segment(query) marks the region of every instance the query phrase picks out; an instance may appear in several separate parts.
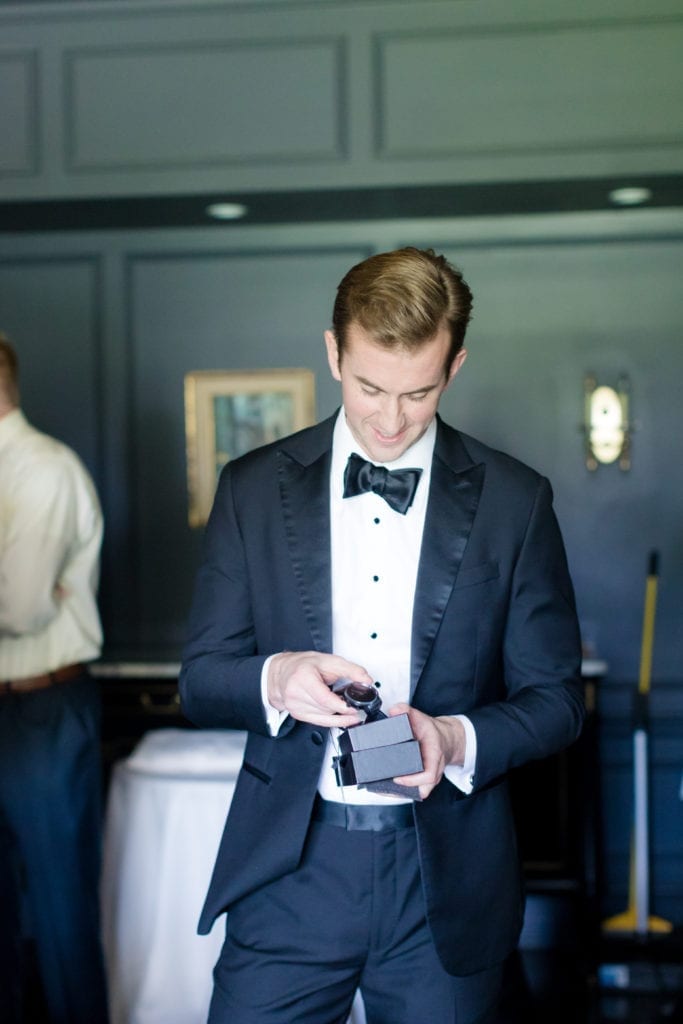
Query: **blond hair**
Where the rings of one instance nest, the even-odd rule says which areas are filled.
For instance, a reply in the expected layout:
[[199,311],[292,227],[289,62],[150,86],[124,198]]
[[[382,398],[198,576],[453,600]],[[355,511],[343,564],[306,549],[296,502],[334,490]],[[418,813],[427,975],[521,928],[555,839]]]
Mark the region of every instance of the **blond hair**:
[[346,334],[350,323],[356,323],[380,345],[413,350],[432,339],[445,323],[450,332],[451,342],[445,369],[447,373],[463,343],[472,308],[472,292],[459,271],[431,249],[424,250],[409,247],[372,256],[351,268],[338,286],[333,312],[332,326],[341,358],[346,342]]

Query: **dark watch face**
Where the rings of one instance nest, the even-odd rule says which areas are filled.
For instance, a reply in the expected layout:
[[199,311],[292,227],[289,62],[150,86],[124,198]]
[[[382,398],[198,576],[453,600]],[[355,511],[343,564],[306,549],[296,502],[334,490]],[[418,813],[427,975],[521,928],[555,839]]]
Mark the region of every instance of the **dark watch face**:
[[369,704],[378,699],[379,695],[375,687],[358,683],[351,683],[345,689],[344,694],[347,699],[363,706]]
[[345,686],[343,690],[339,691],[348,705],[357,709],[365,712],[369,720],[378,716],[384,717],[379,710],[381,707],[381,699],[377,690],[374,686],[353,682]]

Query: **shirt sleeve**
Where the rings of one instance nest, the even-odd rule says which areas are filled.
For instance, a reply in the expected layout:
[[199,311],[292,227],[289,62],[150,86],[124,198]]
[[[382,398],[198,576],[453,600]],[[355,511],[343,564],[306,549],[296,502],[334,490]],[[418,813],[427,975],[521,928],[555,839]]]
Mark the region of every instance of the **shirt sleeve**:
[[269,665],[275,655],[270,655],[263,664],[261,675],[261,697],[267,724],[272,736],[277,736],[283,723],[288,717],[288,711],[279,711],[271,706],[268,700],[268,693],[267,686]]
[[452,717],[459,719],[465,729],[466,739],[465,757],[463,766],[455,765],[446,766],[444,773],[445,777],[460,790],[467,795],[471,793],[473,788],[477,748],[476,732],[469,718],[464,715],[457,715]]

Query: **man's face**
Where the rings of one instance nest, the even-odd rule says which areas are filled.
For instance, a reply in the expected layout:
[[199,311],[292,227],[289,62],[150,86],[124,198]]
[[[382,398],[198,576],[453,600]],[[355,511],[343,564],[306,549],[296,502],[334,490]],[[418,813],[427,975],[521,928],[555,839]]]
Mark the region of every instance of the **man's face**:
[[425,433],[436,412],[441,395],[462,365],[466,357],[465,349],[460,349],[447,374],[444,368],[450,345],[449,331],[445,326],[440,328],[436,335],[416,350],[390,349],[378,344],[359,325],[352,323],[348,328],[346,345],[340,359],[335,336],[330,330],[325,332],[328,360],[333,377],[341,383],[343,402],[349,427],[354,437],[367,456],[374,462],[391,462],[399,457]]

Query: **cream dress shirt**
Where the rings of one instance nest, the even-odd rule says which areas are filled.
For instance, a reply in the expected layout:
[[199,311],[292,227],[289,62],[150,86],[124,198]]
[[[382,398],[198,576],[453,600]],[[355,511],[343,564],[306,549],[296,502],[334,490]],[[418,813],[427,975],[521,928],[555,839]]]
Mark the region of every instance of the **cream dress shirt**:
[[94,485],[78,457],[69,447],[31,427],[19,408],[0,418],[0,681],[13,680],[39,675],[73,663],[92,660],[100,655],[102,636],[95,595],[99,576],[99,557],[103,527],[101,510]]

